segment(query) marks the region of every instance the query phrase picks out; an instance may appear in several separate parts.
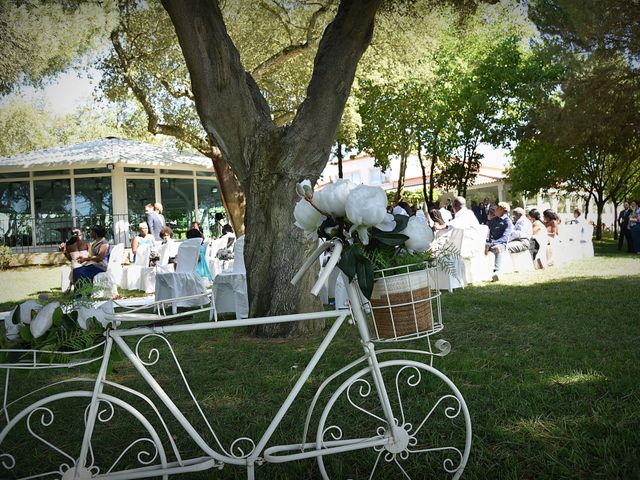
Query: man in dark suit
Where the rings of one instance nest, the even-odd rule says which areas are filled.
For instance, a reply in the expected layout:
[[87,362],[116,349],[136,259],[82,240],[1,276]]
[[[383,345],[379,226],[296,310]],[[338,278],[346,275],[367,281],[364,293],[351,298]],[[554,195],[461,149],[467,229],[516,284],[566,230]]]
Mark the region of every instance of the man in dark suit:
[[156,241],[162,241],[160,234],[161,229],[165,226],[162,221],[160,217],[156,212],[153,204],[146,204],[145,207],[145,211],[146,221],[148,225],[149,229],[149,233],[153,236]]
[[623,244],[626,237],[627,247],[628,252],[633,253],[633,248],[631,238],[631,233],[629,227],[628,228],[630,214],[633,213],[631,209],[628,202],[624,202],[623,207],[618,217],[619,235],[618,246],[618,250],[622,250]]

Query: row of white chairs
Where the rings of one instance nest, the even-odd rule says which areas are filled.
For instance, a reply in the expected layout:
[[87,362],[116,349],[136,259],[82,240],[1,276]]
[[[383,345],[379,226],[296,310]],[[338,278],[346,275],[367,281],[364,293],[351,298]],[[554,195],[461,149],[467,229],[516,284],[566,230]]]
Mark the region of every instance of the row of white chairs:
[[[545,268],[549,266],[549,259],[555,265],[561,265],[570,261],[594,256],[594,252],[592,239],[593,233],[593,225],[585,223],[581,224],[569,224],[560,226],[557,237],[550,239],[544,229],[534,237],[540,247],[534,260],[528,250],[516,253],[508,252],[503,258],[501,273],[507,274],[516,272],[531,271],[536,268],[536,264]],[[455,273],[451,272],[439,271],[438,283],[440,288],[451,291],[456,288],[463,288],[467,284],[474,284],[490,280],[492,277],[495,258],[493,253],[484,254],[485,244],[488,237],[488,227],[484,225],[478,225],[464,230],[455,228],[448,232],[446,242],[460,252],[460,259],[455,262]],[[551,249],[550,255],[547,248]]]

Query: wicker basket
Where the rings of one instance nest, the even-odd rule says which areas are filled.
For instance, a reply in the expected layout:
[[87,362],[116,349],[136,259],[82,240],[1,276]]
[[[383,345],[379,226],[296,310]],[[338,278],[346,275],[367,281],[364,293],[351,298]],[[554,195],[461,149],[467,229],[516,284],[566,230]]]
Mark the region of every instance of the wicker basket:
[[381,277],[375,282],[371,298],[371,305],[376,332],[378,339],[396,339],[400,337],[406,337],[419,336],[433,329],[433,313],[431,301],[432,297],[428,274],[426,270],[416,271]]

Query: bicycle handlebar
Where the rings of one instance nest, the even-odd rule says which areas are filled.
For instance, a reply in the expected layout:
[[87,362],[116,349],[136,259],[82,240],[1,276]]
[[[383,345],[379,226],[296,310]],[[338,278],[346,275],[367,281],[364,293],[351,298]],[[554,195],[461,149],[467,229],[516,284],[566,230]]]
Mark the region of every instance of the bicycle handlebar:
[[332,240],[326,242],[321,245],[312,253],[292,279],[291,284],[296,285],[307,271],[325,250],[333,247],[334,250],[329,261],[319,276],[311,291],[314,296],[318,295],[322,287],[339,261],[342,249],[342,243],[338,240]]

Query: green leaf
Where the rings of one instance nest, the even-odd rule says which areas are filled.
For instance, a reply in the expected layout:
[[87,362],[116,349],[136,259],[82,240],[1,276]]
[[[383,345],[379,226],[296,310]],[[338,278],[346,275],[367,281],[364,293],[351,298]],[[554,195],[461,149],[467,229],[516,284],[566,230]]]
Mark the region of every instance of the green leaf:
[[371,237],[375,238],[385,245],[394,246],[398,246],[402,245],[405,241],[409,239],[407,235],[396,233],[380,231],[380,230],[374,228],[371,232]]
[[53,322],[53,325],[57,326],[61,326],[63,322],[64,313],[63,313],[61,308],[59,307],[54,310],[52,318]]
[[12,319],[11,320],[14,325],[16,325],[20,323],[20,306],[17,306],[14,311],[12,315]]
[[394,219],[396,223],[396,226],[392,232],[397,233],[403,231],[407,226],[409,219],[409,217],[405,215],[394,215]]
[[31,342],[33,340],[33,336],[31,333],[29,325],[22,325],[20,329],[20,336],[23,340],[27,342]]
[[367,299],[370,299],[372,294],[374,279],[374,269],[372,264],[368,258],[360,253],[357,257],[356,266],[358,283],[362,292]]
[[357,251],[355,247],[351,245],[346,245],[342,252],[341,257],[337,265],[340,270],[347,276],[350,281],[355,277],[356,273],[356,261]]

